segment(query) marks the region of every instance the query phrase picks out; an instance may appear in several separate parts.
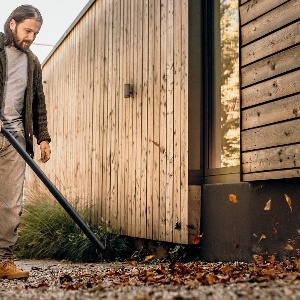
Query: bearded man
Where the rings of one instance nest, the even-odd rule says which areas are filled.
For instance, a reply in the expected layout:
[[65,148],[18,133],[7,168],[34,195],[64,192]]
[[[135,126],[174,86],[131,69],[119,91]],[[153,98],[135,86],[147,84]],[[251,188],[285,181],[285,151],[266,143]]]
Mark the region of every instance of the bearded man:
[[[43,20],[39,10],[30,5],[23,5],[18,7],[11,13],[4,26],[4,34],[0,32],[0,122],[18,141],[27,152],[33,157],[33,136],[35,136],[40,147],[42,162],[47,162],[50,158],[50,149],[49,144],[51,140],[47,128],[47,114],[42,83],[42,75],[41,66],[37,58],[29,49],[40,30]],[[0,278],[16,279],[29,277],[29,273],[17,268],[13,260],[13,249],[18,237],[17,229],[20,223],[23,204],[23,189],[25,174],[25,162],[5,137],[0,133]]]

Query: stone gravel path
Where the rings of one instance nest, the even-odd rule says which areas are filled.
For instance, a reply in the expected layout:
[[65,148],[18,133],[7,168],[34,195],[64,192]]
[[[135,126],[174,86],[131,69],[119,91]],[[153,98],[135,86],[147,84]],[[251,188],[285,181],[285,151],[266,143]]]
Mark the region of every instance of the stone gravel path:
[[[217,299],[224,300],[228,299],[232,300],[239,299],[300,299],[300,280],[296,277],[290,277],[278,280],[273,280],[265,282],[240,282],[221,284],[201,285],[189,284],[176,286],[171,284],[165,285],[155,283],[151,284],[147,283],[143,284],[138,283],[134,285],[134,275],[138,268],[149,268],[149,265],[130,266],[126,263],[96,264],[76,264],[64,262],[52,261],[34,261],[16,261],[17,265],[30,272],[31,276],[26,280],[0,280],[0,299],[6,300],[17,299],[23,300],[28,299],[51,299],[56,300],[65,299],[72,300],[109,299],[132,300],[144,300],[159,299],[168,300]],[[118,269],[122,269],[122,274],[129,274],[131,284],[124,284],[124,275],[117,276]]]

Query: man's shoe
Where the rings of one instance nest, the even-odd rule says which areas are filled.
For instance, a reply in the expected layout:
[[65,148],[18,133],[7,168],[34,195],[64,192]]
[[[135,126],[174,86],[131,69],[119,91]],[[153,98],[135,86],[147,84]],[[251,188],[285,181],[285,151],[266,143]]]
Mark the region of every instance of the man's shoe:
[[0,263],[0,278],[15,279],[29,278],[29,272],[18,269],[15,264],[12,260],[5,260]]

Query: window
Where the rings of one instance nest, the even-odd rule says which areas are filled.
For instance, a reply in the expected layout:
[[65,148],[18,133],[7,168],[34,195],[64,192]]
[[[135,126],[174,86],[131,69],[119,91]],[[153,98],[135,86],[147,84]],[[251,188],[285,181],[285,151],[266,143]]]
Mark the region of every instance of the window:
[[206,113],[206,153],[205,157],[206,163],[206,176],[214,176],[222,174],[236,173],[239,180],[240,150],[240,98],[239,75],[239,25],[238,0],[206,0],[204,12],[206,17],[204,27],[204,44],[206,48],[204,52],[204,57],[206,85],[205,99]]

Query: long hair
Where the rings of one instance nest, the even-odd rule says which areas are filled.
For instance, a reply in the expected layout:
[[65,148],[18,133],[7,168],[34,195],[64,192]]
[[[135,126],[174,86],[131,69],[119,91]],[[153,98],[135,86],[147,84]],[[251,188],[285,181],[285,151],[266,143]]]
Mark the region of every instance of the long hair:
[[10,22],[13,18],[14,19],[17,25],[21,23],[27,19],[33,19],[41,23],[42,24],[43,23],[43,19],[41,14],[38,9],[30,5],[22,5],[18,7],[10,14],[10,15],[5,23],[4,28],[5,39],[4,43],[6,46],[14,44],[13,43],[13,36],[12,32],[10,28]]

